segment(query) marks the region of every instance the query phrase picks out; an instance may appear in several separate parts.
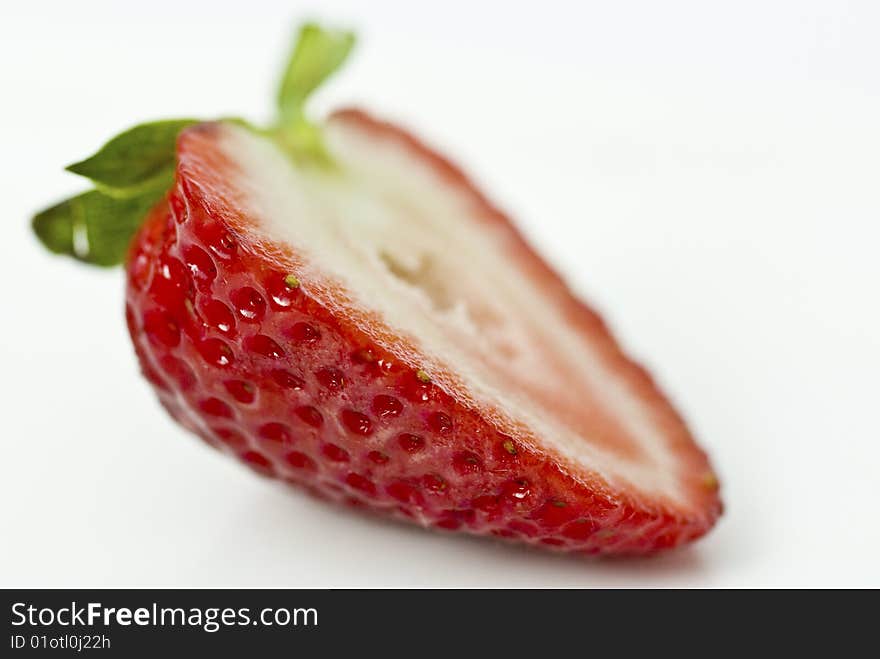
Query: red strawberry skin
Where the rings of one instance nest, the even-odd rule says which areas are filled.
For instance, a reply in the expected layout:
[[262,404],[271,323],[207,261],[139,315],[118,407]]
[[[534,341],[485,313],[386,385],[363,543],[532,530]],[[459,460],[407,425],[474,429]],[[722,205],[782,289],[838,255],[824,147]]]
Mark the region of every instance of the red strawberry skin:
[[224,181],[235,168],[208,147],[217,125],[205,124],[185,131],[178,142],[179,175],[166,201],[155,208],[134,240],[127,263],[127,321],[142,369],[172,416],[211,445],[233,455],[259,473],[290,482],[326,498],[439,529],[494,536],[558,550],[588,554],[643,554],[677,546],[706,534],[722,511],[716,482],[706,459],[648,375],[623,355],[597,315],[573,297],[558,278],[525,243],[507,219],[488,204],[458,170],[403,131],[351,110],[336,117],[406,145],[451,184],[480,200],[487,220],[511,233],[525,266],[559,301],[571,323],[598,339],[604,350],[680,437],[680,453],[693,477],[687,486],[693,505],[685,507],[607,486],[600,478],[571,473],[532,440],[500,429],[489,415],[434,382],[403,354],[381,348],[356,321],[319,303],[310,292],[310,282],[290,279],[296,256],[252,242]]

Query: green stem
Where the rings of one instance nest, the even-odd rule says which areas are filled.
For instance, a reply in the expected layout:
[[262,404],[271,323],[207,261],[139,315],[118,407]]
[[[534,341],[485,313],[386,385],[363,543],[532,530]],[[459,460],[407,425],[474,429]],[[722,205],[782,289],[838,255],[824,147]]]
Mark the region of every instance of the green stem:
[[308,119],[305,109],[305,104],[314,91],[339,69],[347,58],[354,44],[354,35],[350,32],[324,29],[315,24],[306,24],[301,28],[292,54],[281,80],[278,96],[278,120],[269,133],[292,157],[297,164],[312,164],[323,167],[332,167],[332,160],[325,146],[320,127]]

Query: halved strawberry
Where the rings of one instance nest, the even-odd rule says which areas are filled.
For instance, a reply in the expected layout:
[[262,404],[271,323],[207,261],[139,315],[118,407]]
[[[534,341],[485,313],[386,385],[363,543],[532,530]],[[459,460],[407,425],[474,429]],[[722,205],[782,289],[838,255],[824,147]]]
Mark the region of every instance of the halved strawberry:
[[[299,89],[294,108],[282,108],[280,125],[262,132],[237,122],[160,124],[176,141],[174,184],[139,229],[128,254],[127,318],[137,354],[163,405],[181,424],[263,474],[284,479],[326,497],[432,527],[508,538],[554,549],[585,553],[647,553],[681,544],[705,534],[721,512],[717,479],[682,421],[646,373],[623,354],[598,316],[574,297],[563,282],[456,167],[400,129],[355,110],[338,111],[319,126],[304,121],[302,101],[345,57],[351,40],[308,27],[284,81]],[[133,210],[112,211],[127,217],[143,211],[137,200],[166,190],[162,164],[116,186],[88,172],[108,205],[129,203]],[[65,233],[63,204],[37,219],[37,231],[52,248],[77,255],[75,222],[70,220],[70,244],[45,238]],[[78,168],[99,169],[101,153]]]

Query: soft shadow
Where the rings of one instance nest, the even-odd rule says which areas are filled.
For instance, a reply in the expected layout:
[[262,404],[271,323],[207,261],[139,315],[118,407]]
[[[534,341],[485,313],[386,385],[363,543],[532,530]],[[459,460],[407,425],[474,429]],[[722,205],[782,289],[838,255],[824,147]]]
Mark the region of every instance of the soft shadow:
[[[273,586],[321,586],[504,587],[623,587],[694,585],[704,584],[712,563],[701,550],[702,543],[650,557],[594,558],[549,551],[494,539],[425,529],[366,511],[330,503],[280,483],[268,487],[252,501],[242,501],[242,508],[230,513],[229,525],[212,540],[213,547],[227,543],[228,552],[251,552],[252,542],[257,544],[266,568],[238,575],[234,582],[241,585],[261,585],[270,574]],[[192,574],[199,582],[210,583],[214,567],[203,565]],[[228,546],[229,538],[246,532],[250,540],[236,549]],[[321,563],[317,572],[304,572],[301,566],[311,561]]]

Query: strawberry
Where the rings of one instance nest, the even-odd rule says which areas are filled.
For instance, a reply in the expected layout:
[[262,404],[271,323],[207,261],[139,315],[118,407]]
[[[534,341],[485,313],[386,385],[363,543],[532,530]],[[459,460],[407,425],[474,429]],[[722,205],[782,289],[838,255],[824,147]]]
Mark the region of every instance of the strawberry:
[[96,188],[36,215],[33,227],[48,249],[104,266],[124,261],[127,272],[127,322],[141,367],[167,411],[186,428],[263,475],[280,479],[325,498],[437,529],[493,536],[557,550],[587,554],[648,553],[680,545],[707,533],[721,512],[717,478],[681,419],[646,372],[623,354],[600,318],[574,295],[513,226],[453,164],[401,129],[356,110],[342,110],[315,124],[305,116],[304,101],[344,60],[352,45],[351,35],[305,27],[282,82],[278,123],[263,130],[239,120],[201,121],[186,119],[143,124],[109,141],[95,156],[68,168],[92,180]]

